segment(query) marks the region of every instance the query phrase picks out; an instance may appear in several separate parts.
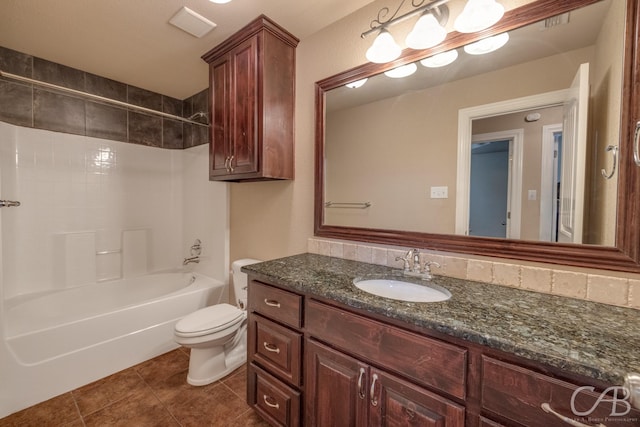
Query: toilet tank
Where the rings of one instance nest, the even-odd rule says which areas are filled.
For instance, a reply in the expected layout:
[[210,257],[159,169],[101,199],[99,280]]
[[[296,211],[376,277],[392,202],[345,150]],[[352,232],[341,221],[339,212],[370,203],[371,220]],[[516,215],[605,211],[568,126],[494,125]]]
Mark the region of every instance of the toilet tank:
[[247,304],[247,295],[248,275],[240,271],[243,266],[263,262],[259,260],[251,259],[246,259],[242,259],[232,262],[232,278],[236,303],[240,308],[245,309]]

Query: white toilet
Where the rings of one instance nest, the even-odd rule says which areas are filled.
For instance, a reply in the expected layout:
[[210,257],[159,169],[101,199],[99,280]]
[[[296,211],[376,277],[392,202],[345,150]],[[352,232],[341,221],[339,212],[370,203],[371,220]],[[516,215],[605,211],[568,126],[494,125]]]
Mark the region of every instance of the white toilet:
[[177,343],[190,349],[190,356],[189,369],[187,380],[190,385],[201,386],[209,384],[225,376],[245,363],[247,355],[246,335],[247,321],[246,309],[247,299],[247,275],[239,270],[243,266],[256,263],[261,261],[251,259],[243,259],[232,262],[233,283],[236,299],[238,306],[222,303],[200,309],[186,316],[176,323],[174,330],[174,338]]

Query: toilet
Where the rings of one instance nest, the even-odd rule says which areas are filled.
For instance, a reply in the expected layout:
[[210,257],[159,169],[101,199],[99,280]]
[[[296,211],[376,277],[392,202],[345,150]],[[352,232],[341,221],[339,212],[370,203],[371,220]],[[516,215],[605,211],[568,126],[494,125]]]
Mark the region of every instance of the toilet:
[[246,306],[247,302],[247,275],[239,270],[244,266],[262,261],[251,259],[242,259],[232,262],[232,269],[233,283],[237,306],[224,303],[213,305],[196,311],[186,316],[177,322],[174,329],[174,338],[177,343],[190,349],[189,369],[187,379],[188,383],[195,386],[203,386],[211,383],[225,376],[244,364],[247,356],[246,332],[247,324]]

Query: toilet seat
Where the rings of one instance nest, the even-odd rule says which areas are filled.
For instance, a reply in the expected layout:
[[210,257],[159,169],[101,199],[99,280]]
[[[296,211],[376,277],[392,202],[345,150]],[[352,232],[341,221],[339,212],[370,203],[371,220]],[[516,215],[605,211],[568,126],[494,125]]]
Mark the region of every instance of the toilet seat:
[[245,312],[237,307],[224,303],[202,308],[188,315],[176,323],[175,328],[175,334],[180,337],[196,337],[211,334],[231,327],[241,322],[245,316]]

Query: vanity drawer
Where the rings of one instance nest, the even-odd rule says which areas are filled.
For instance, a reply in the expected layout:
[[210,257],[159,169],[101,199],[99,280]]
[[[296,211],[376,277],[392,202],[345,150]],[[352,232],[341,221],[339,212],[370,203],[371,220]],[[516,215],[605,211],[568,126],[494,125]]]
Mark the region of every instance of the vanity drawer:
[[513,364],[497,360],[483,355],[482,362],[481,403],[482,408],[525,426],[560,426],[567,425],[556,416],[543,410],[541,405],[547,403],[552,410],[565,417],[588,425],[612,422],[617,426],[638,425],[639,419],[636,410],[621,416],[611,416],[616,410],[619,414],[627,409],[626,402],[619,401],[615,411],[609,396],[599,402],[600,393],[582,389],[577,392],[574,401],[574,406],[577,412],[585,415],[573,414],[571,405],[573,393],[580,387],[589,385],[588,383],[578,385],[562,381]]
[[422,385],[433,387],[461,399],[465,398],[466,384],[467,350],[459,347],[413,333],[317,302],[308,300],[305,319],[306,329],[312,336],[344,351],[376,364],[383,365],[385,369],[394,371]]
[[259,414],[273,425],[290,426],[300,426],[300,393],[294,389],[283,383],[252,363],[248,367],[248,395],[249,403]]
[[251,334],[251,339],[249,353],[253,358],[253,360],[294,385],[300,385],[301,373],[302,334],[298,332],[291,330],[254,313],[250,313],[249,319],[251,326],[255,332]]
[[250,296],[249,301],[249,311],[254,311],[279,322],[298,328],[302,327],[302,296],[251,280],[249,287]]

